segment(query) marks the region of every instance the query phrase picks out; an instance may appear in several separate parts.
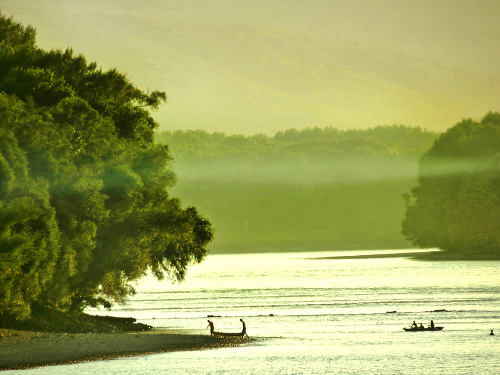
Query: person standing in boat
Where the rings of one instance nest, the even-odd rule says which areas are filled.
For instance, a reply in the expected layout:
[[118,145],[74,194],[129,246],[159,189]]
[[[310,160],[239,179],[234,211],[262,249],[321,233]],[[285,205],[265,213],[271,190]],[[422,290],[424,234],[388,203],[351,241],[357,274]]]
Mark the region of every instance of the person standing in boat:
[[210,333],[212,337],[214,333],[214,325],[212,321],[208,320],[207,320],[209,324],[208,324],[207,328],[210,327]]
[[242,337],[246,335],[248,338],[248,334],[246,332],[246,325],[244,321],[242,320],[244,319],[240,319],[240,322],[241,320],[243,326],[242,331]]
[[435,326],[433,320],[431,320],[430,328],[433,329],[435,329]]

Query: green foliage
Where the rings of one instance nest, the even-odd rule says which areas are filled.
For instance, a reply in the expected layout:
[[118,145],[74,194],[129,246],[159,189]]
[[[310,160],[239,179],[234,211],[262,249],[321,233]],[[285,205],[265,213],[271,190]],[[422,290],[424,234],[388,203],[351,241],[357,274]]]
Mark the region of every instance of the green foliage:
[[59,233],[55,217],[55,212],[49,201],[49,196],[47,192],[47,184],[42,181],[38,182],[29,177],[28,163],[25,153],[20,149],[13,133],[0,127],[0,302],[0,313],[10,313],[20,317],[29,317],[32,303],[36,302],[42,290],[46,287],[52,276],[59,251]]
[[63,98],[74,95],[74,93],[70,86],[65,82],[64,78],[56,75],[51,71],[47,69],[31,68],[23,68],[15,67],[9,71],[0,84],[0,91],[10,94],[14,94],[22,100],[26,100],[30,97],[34,99],[36,103],[46,106],[56,105]]
[[122,302],[134,291],[131,283],[151,271],[161,280],[165,273],[174,280],[182,280],[189,264],[203,260],[212,237],[211,225],[192,207],[183,209],[179,200],[169,196],[166,188],[174,185],[175,179],[167,164],[171,161],[167,146],[153,144],[153,132],[157,125],[149,114],[167,99],[163,92],[155,91],[148,93],[141,91],[115,70],[104,72],[94,63],[88,64],[83,56],[74,56],[72,50],[47,52],[36,48],[33,28],[25,28],[8,18],[0,16],[0,159],[0,312],[21,319],[27,318],[34,307],[81,311],[87,305],[109,307],[111,301]]
[[371,129],[361,130],[348,130],[342,131],[332,127],[324,128],[309,128],[301,130],[291,129],[279,132],[271,137],[261,134],[249,136],[237,135],[228,136],[223,133],[208,133],[202,130],[186,131],[161,132],[157,134],[156,140],[161,143],[168,144],[175,151],[175,157],[187,161],[203,160],[220,156],[241,156],[286,158],[291,157],[303,157],[310,159],[347,157],[351,158],[357,156],[382,158],[398,156],[405,157],[419,157],[428,146],[436,137],[435,133],[416,128],[400,126],[382,126]]
[[247,136],[197,131],[160,132],[155,139],[169,145],[174,158],[172,167],[179,176],[179,181],[172,191],[178,196],[206,212],[217,229],[217,235],[211,247],[213,252],[315,250],[389,248],[401,248],[410,246],[400,232],[400,223],[404,216],[404,203],[400,196],[416,183],[418,157],[431,146],[438,135],[420,129],[400,126],[388,126],[371,129],[342,131],[332,128],[319,129],[287,130],[270,137],[262,134]]
[[451,128],[440,137],[420,161],[418,186],[413,189],[411,195],[406,196],[407,211],[402,227],[403,234],[416,245],[422,247],[437,247],[445,250],[450,257],[500,259],[500,236],[498,230],[500,226],[500,113],[489,113],[479,122],[467,119]]
[[0,80],[3,80],[5,76],[12,68],[28,66],[31,62],[35,51],[36,51],[35,30],[29,26],[25,28],[22,24],[14,22],[12,18],[3,17],[0,12]]

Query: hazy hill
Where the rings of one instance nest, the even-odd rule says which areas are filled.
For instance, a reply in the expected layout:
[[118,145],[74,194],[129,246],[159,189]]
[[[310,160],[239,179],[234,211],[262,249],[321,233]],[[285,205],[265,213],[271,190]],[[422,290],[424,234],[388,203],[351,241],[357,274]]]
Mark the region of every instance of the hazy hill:
[[184,204],[195,205],[209,218],[215,229],[215,239],[211,247],[213,252],[242,251],[318,250],[369,248],[398,248],[411,246],[399,232],[405,208],[402,196],[415,185],[419,158],[432,144],[438,134],[415,128],[394,126],[360,130],[341,131],[333,128],[297,130],[293,129],[276,133],[272,138],[261,134],[250,136],[236,135],[228,136],[222,133],[209,133],[202,131],[178,131],[157,133],[156,141],[168,144],[174,159],[171,166],[178,176],[178,183],[170,192],[181,198]]
[[165,90],[169,103],[154,116],[164,129],[206,129],[245,134],[263,133],[272,134],[285,127],[334,126],[340,128],[365,128],[378,124],[402,123],[441,130],[465,116],[478,117],[498,105],[498,31],[497,22],[499,5],[490,1],[487,7],[464,1],[446,1],[438,7],[430,0],[413,2],[321,1],[306,2],[298,0],[207,1],[193,0],[178,1],[96,0],[81,1],[73,0],[30,1],[2,0],[1,11],[37,28],[39,44],[46,48],[70,47],[104,67],[115,67],[129,76],[140,88]]

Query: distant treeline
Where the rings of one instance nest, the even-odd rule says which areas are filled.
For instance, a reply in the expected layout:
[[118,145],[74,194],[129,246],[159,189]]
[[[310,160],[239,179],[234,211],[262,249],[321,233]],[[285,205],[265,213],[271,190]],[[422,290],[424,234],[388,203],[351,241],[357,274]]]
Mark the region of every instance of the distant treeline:
[[200,158],[224,156],[238,156],[283,158],[291,156],[311,159],[361,156],[366,157],[386,157],[403,156],[419,158],[422,154],[437,137],[437,133],[424,130],[418,127],[408,127],[400,125],[383,126],[362,130],[340,130],[332,127],[320,128],[308,128],[300,130],[292,129],[278,132],[273,136],[259,134],[247,136],[241,135],[228,135],[219,132],[209,133],[203,130],[165,131],[156,134],[157,142],[167,144],[175,151],[176,157],[189,160]]
[[215,237],[211,249],[216,252],[310,250],[374,248],[405,248],[411,246],[400,233],[405,206],[402,196],[416,184],[418,160],[438,137],[438,133],[402,126],[382,126],[364,130],[340,130],[333,128],[291,129],[268,136],[260,134],[250,136],[209,133],[200,130],[164,132],[156,133],[156,142],[167,144],[173,157],[172,168],[178,175],[178,182],[172,191],[186,203],[196,205],[208,216],[215,228]]
[[203,209],[212,221],[216,230],[212,251],[255,251],[393,248],[414,246],[443,249],[437,256],[441,259],[500,259],[500,113],[489,113],[480,121],[466,119],[440,134],[402,126],[377,127],[372,129],[343,131],[333,128],[282,131],[271,137],[260,134],[249,136],[193,131],[162,132],[155,135],[158,141],[169,145],[174,159],[172,166],[180,181],[173,190],[182,199]]

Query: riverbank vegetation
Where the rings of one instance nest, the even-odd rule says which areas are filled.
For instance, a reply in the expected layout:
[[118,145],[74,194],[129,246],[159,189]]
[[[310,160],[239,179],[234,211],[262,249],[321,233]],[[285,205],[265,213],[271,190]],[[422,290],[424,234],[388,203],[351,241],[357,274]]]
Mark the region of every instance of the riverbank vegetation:
[[0,313],[6,322],[9,316],[19,320],[28,319],[33,311],[48,309],[77,313],[89,306],[109,306],[113,302],[122,302],[134,291],[132,282],[150,271],[161,280],[165,274],[175,280],[182,280],[189,264],[200,261],[205,257],[212,234],[211,224],[193,207],[183,208],[179,199],[171,196],[168,190],[175,182],[175,176],[169,168],[170,157],[167,146],[153,143],[154,131],[158,126],[149,113],[167,99],[165,93],[158,91],[146,92],[141,90],[115,69],[104,71],[69,49],[46,51],[37,47],[34,29],[17,23],[11,18],[0,15]]
[[415,245],[421,247],[438,247],[444,251],[432,255],[432,259],[500,259],[500,113],[489,113],[479,121],[466,119],[452,127],[439,137],[433,145],[422,157],[419,164],[418,183],[405,197],[407,209],[402,227],[404,235]]

